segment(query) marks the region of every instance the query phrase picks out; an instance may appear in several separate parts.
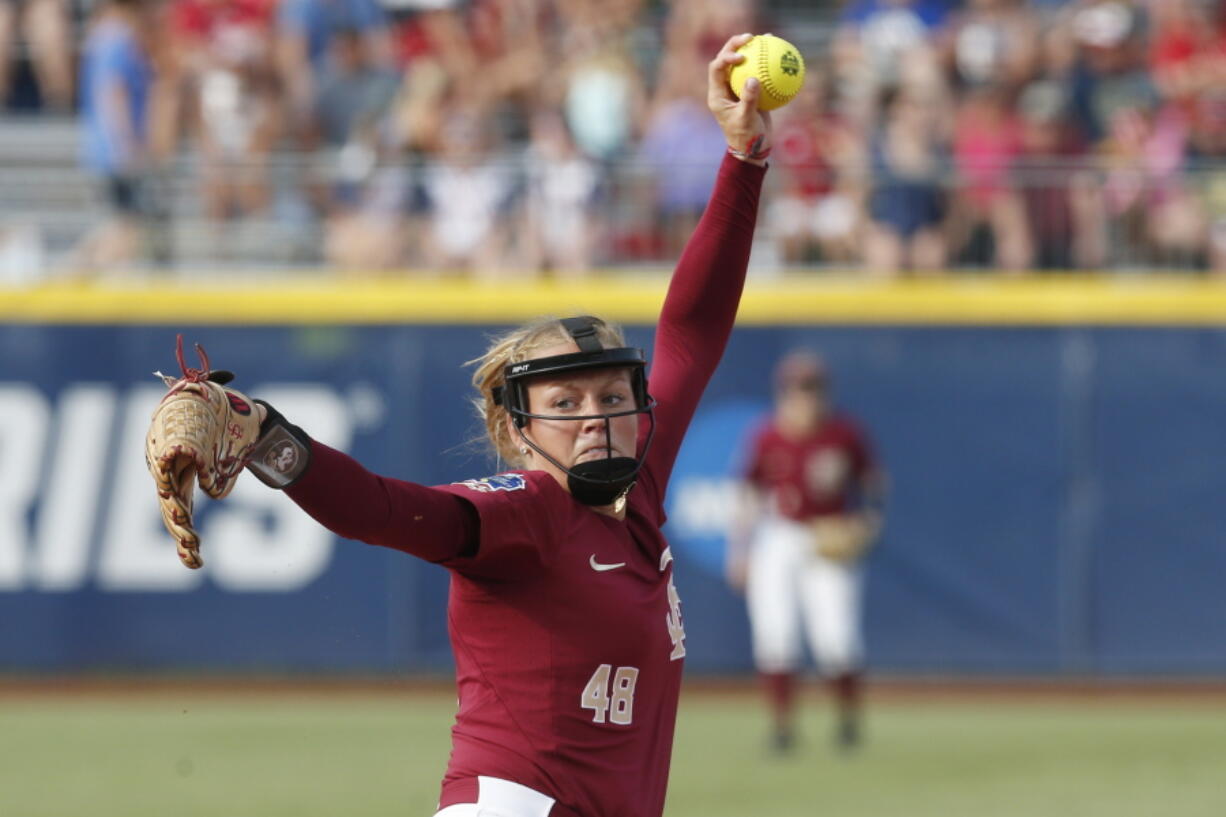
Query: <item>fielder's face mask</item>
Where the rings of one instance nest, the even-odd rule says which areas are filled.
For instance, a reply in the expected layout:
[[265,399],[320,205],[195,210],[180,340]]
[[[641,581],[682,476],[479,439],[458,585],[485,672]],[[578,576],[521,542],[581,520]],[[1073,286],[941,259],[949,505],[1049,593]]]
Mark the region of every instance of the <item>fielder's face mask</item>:
[[[644,356],[641,350],[627,347],[603,348],[597,334],[600,319],[584,316],[564,319],[560,322],[579,348],[580,352],[533,359],[509,364],[503,369],[506,385],[495,389],[493,395],[494,404],[503,405],[511,415],[522,441],[566,474],[570,492],[581,503],[593,506],[609,505],[629,489],[642,466],[654,434],[654,402],[647,393]],[[533,378],[545,375],[553,376],[598,368],[629,368],[635,406],[631,409],[603,414],[576,416],[557,416],[528,412],[528,382]],[[581,421],[604,420],[607,454],[604,458],[585,461],[567,468],[523,435],[523,428],[530,419]],[[616,418],[645,412],[650,421],[649,431],[640,457],[613,456],[611,421]]]

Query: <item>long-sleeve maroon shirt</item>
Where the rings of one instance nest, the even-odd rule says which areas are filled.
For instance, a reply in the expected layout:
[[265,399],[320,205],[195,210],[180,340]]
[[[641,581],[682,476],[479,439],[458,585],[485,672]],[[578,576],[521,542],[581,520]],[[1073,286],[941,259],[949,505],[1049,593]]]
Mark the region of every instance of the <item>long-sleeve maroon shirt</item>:
[[648,388],[657,402],[655,439],[627,503],[625,520],[617,520],[578,503],[546,472],[525,470],[433,488],[375,475],[344,454],[314,442],[310,469],[287,493],[312,516],[338,535],[400,550],[446,566],[452,574],[448,614],[459,696],[451,756],[443,783],[440,805],[475,801],[478,775],[507,779],[543,792],[558,801],[550,817],[659,817],[663,811],[685,646],[680,601],[672,577],[672,557],[662,533],[664,492],[684,434],[728,341],[743,288],[764,169],[729,157],[722,164],[712,198],[673,275],[657,328]]

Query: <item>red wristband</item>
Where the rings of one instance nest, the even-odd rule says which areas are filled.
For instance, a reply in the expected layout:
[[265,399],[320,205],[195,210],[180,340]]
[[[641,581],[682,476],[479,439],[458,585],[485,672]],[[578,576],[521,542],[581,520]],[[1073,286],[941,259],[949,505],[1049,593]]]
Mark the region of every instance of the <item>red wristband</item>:
[[741,159],[762,160],[766,159],[770,155],[772,148],[768,147],[763,151],[762,144],[765,139],[765,135],[763,134],[757,137],[748,145],[744,151],[729,146],[728,151],[731,155]]

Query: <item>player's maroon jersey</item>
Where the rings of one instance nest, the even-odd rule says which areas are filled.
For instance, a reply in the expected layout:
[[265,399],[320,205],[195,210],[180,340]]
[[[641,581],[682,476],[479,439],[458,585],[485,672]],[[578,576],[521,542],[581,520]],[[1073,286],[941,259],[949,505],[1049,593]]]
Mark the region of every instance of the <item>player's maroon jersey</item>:
[[[558,801],[550,817],[659,817],[663,810],[685,646],[678,594],[673,583],[671,554],[662,534],[664,493],[683,435],[728,340],[744,281],[763,169],[729,158],[724,160],[711,200],[674,273],[656,331],[648,388],[655,401],[655,435],[621,521],[581,504],[545,471],[514,472],[432,488],[373,474],[342,453],[313,442],[312,464],[287,494],[324,525],[342,536],[402,550],[448,567],[452,573],[448,614],[460,702],[440,805],[476,801],[478,775],[501,778],[533,788]],[[649,423],[639,423],[640,456]]]
[[475,558],[444,562],[453,569],[448,620],[456,660],[459,704],[442,804],[473,801],[470,780],[481,774],[508,779],[547,793],[581,815],[653,815],[662,812],[685,647],[679,598],[672,582],[672,556],[660,531],[663,515],[649,476],[630,492],[624,523],[580,505],[547,473],[524,471],[448,487],[476,506],[481,516],[481,546]]
[[752,438],[746,475],[748,481],[768,495],[777,511],[785,517],[799,521],[845,511],[863,477],[875,468],[871,447],[865,435],[851,419],[840,413],[828,418],[811,434],[795,439],[785,437],[771,420],[764,423]]

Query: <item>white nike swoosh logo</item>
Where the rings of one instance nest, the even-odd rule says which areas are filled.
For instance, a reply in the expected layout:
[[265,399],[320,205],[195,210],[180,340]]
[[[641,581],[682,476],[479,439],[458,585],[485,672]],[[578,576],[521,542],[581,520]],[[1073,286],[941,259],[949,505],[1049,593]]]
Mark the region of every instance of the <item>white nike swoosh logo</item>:
[[595,559],[595,555],[592,554],[589,561],[590,566],[594,571],[601,572],[617,569],[625,566],[626,562],[607,564],[598,563]]

